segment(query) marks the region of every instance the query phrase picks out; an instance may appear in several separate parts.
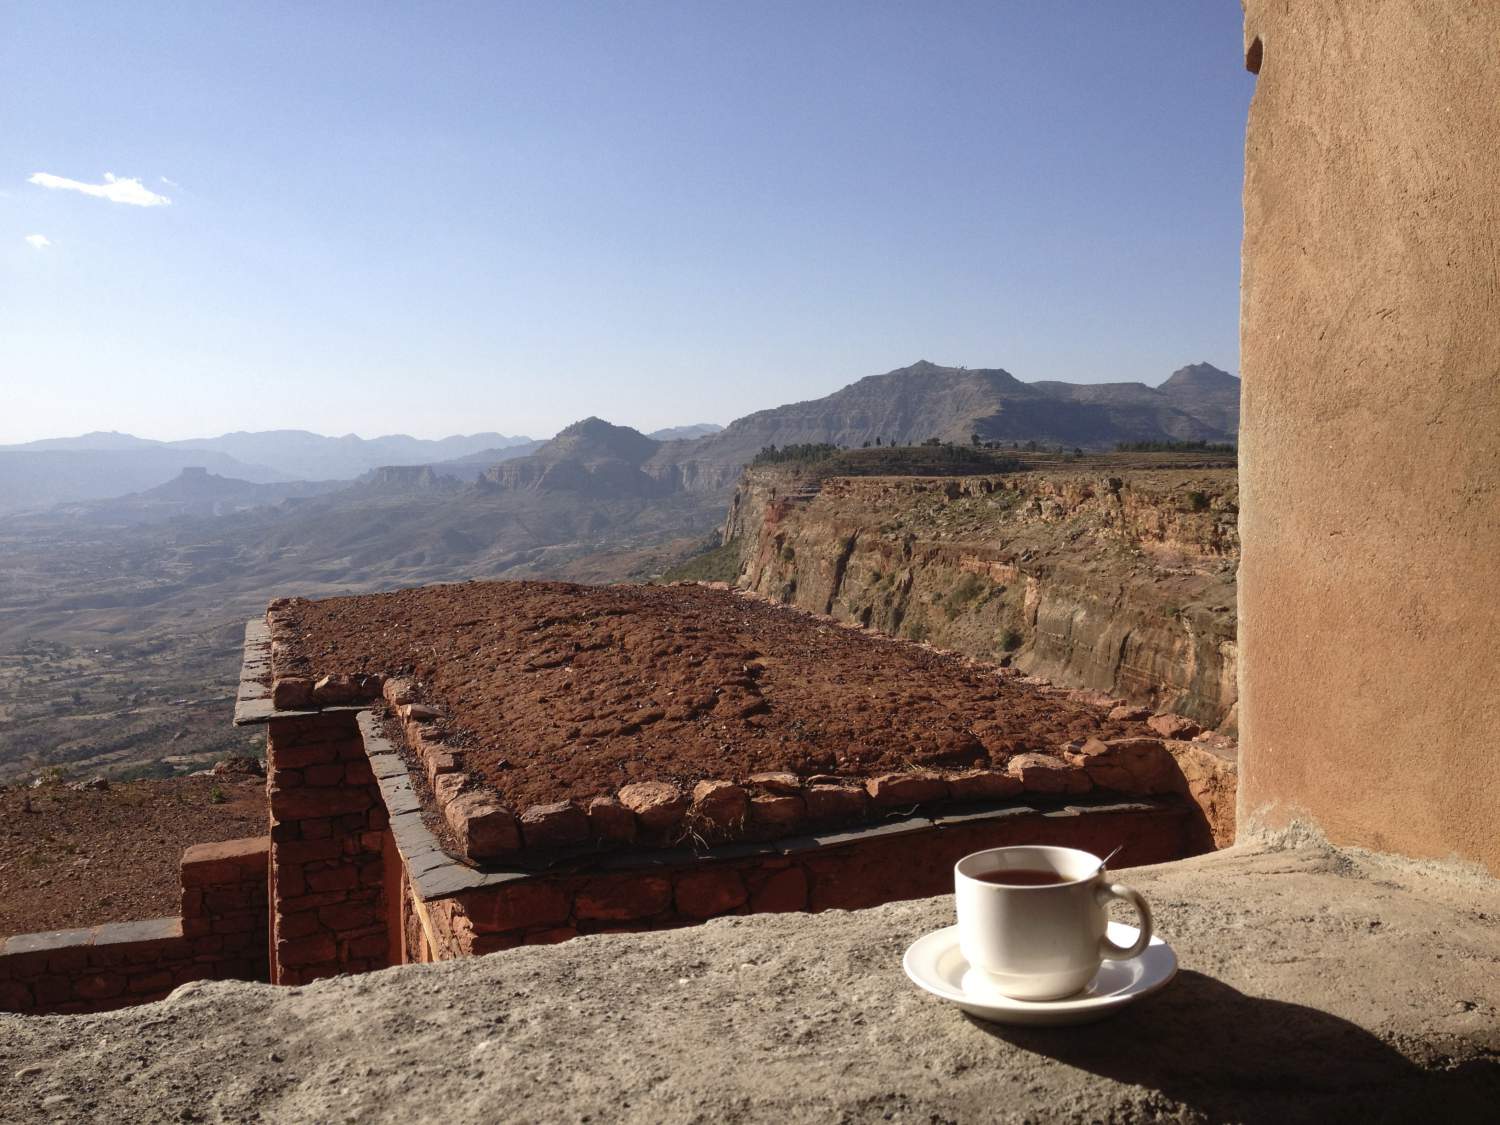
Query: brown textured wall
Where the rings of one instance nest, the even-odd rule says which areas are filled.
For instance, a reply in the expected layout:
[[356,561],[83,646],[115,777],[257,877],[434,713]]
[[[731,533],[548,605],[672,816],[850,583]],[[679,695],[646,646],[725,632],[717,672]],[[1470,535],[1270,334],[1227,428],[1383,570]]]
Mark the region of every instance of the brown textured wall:
[[1266,828],[1306,814],[1335,841],[1417,856],[1474,860],[1500,871],[1500,468],[1500,3],[1457,0],[1349,0],[1302,4],[1246,0],[1247,61],[1260,68],[1247,134],[1242,295],[1241,566],[1240,585],[1241,824]]

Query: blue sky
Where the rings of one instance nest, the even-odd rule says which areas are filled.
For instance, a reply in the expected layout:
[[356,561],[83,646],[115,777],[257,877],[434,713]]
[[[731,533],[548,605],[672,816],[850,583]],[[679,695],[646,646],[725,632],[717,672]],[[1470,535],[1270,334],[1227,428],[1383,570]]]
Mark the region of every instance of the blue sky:
[[825,394],[856,378],[919,360],[1005,368],[1022,379],[1159,381],[1179,365],[1204,359],[1235,372],[1243,126],[1253,80],[1242,68],[1237,0],[1158,2],[778,3],[138,4],[9,3],[0,23],[0,443],[106,428],[166,439],[264,427],[430,436],[487,429],[544,436],[588,413],[644,428],[713,419]]

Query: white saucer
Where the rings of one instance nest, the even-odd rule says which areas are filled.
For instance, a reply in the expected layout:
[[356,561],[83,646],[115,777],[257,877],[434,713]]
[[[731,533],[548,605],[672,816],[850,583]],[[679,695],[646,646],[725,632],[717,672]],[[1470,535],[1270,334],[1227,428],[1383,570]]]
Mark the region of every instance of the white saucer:
[[[1177,973],[1177,960],[1171,947],[1159,937],[1153,936],[1145,952],[1127,961],[1105,961],[1092,981],[1079,993],[1054,1001],[1028,1001],[1009,998],[995,990],[982,973],[972,970],[959,947],[957,925],[931,932],[910,945],[903,958],[903,968],[910,979],[921,988],[984,1020],[1010,1024],[1040,1026],[1084,1023],[1103,1018],[1126,1005],[1164,987]],[[1111,941],[1128,947],[1139,933],[1135,927],[1111,921],[1107,931]]]

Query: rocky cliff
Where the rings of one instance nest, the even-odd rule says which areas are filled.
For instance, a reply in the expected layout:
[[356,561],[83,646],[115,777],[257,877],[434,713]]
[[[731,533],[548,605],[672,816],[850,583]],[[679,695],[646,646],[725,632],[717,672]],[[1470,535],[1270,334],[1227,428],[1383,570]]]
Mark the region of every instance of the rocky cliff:
[[735,491],[722,535],[738,554],[737,584],[764,596],[895,634],[1009,663],[1060,684],[1099,690],[1233,731],[1236,696],[1235,571],[1238,557],[1236,480],[1233,468],[1039,472],[959,477],[816,477],[796,469],[748,469]]

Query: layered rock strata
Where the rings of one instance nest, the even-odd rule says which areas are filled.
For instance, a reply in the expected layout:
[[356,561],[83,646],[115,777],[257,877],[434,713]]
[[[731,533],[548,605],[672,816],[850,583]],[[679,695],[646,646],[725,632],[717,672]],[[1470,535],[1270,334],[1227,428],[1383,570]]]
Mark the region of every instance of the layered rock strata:
[[1235,571],[1238,557],[1237,494],[1234,469],[1134,471],[1115,476],[1064,471],[942,478],[895,477],[818,479],[775,468],[748,470],[739,484],[722,532],[724,542],[739,545],[739,586],[762,596],[899,636],[1006,663],[1059,684],[1110,693],[1232,733],[1235,725],[1236,663]]

